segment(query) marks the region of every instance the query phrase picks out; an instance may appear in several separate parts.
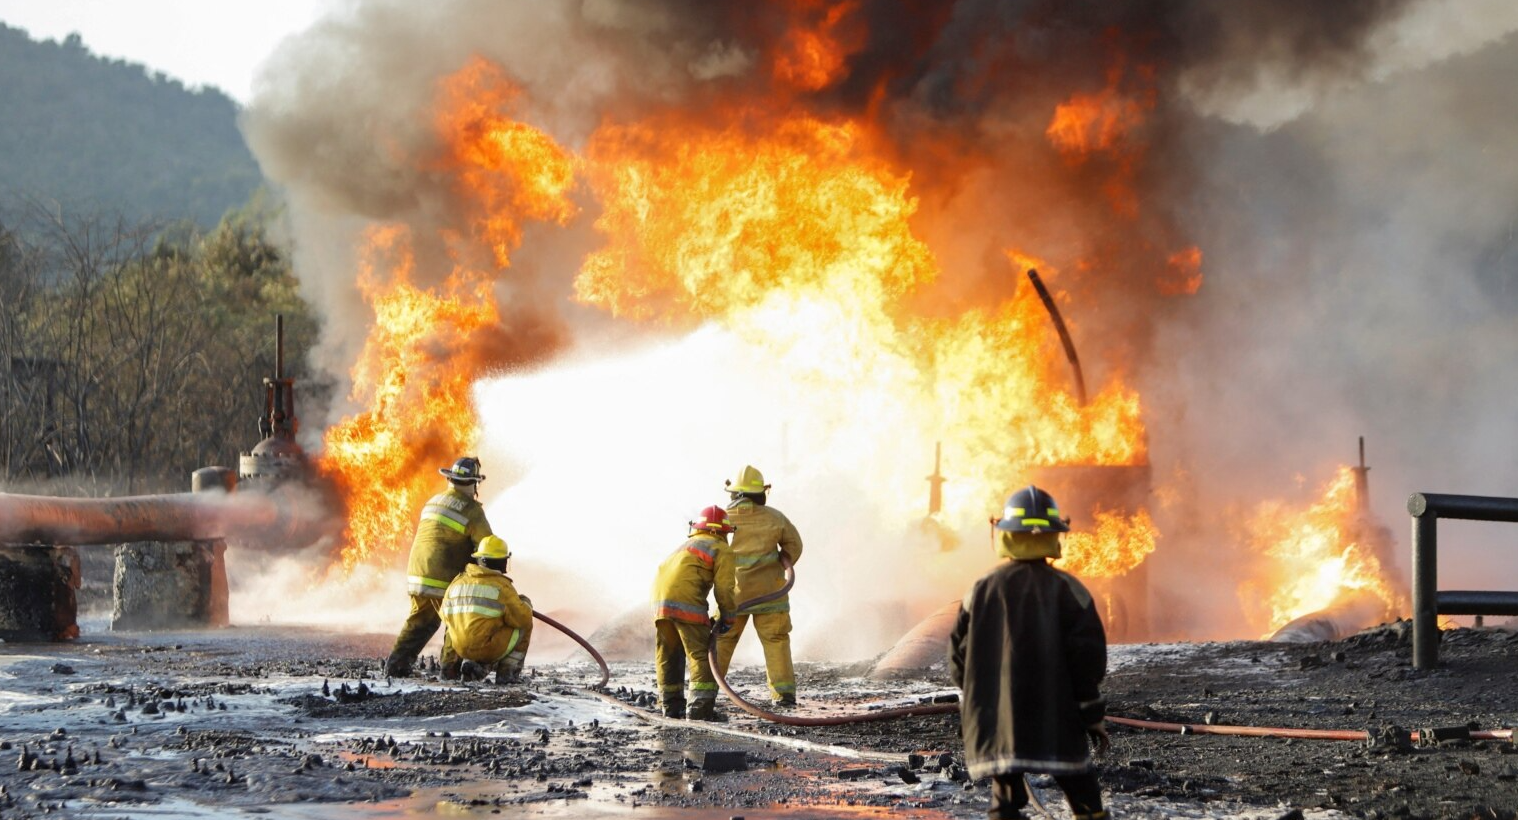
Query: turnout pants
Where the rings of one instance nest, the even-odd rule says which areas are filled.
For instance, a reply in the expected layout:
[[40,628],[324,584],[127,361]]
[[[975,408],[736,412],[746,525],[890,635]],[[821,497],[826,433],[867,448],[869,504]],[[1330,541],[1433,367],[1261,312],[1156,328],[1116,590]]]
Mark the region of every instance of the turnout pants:
[[662,703],[684,702],[684,688],[687,665],[690,673],[690,700],[694,703],[716,700],[717,685],[708,660],[710,626],[662,618],[655,621],[656,636],[655,655],[657,677]]
[[[441,623],[440,611],[442,599],[415,595],[411,595],[411,610],[391,651],[391,662],[409,668],[438,629]],[[450,663],[457,665],[461,661],[445,632],[440,658],[442,665],[446,668]]]
[[533,624],[530,620],[527,626],[521,629],[517,641],[507,652],[497,657],[474,658],[468,651],[458,653],[463,657],[495,671],[498,683],[521,673],[525,663],[525,656],[530,644]]
[[[1064,793],[1075,820],[1106,820],[1108,816],[1103,807],[1098,780],[1093,770],[1077,774],[1057,774],[1053,777]],[[1003,820],[1022,817],[1021,810],[1029,804],[1029,798],[1023,774],[1019,772],[991,776],[990,820]]]
[[719,670],[725,677],[738,641],[751,617],[764,651],[768,684],[772,700],[778,701],[787,696],[794,699],[796,688],[790,645],[791,620],[788,612],[747,614],[741,614],[734,617],[731,629],[718,637],[717,661]]

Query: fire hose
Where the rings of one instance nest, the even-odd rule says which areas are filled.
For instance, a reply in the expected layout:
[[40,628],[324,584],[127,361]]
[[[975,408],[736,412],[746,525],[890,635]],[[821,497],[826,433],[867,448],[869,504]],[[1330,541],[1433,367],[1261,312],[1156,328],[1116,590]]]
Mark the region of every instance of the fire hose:
[[[781,724],[797,726],[831,726],[925,715],[944,714],[958,711],[958,704],[928,704],[829,717],[801,717],[779,714],[762,708],[746,700],[729,685],[719,667],[717,657],[717,637],[720,633],[721,621],[713,623],[708,648],[708,660],[714,676],[722,690],[739,708],[759,718]],[[790,561],[783,555],[779,559],[785,571],[785,583],[779,590],[736,604],[736,611],[740,613],[751,607],[776,600],[786,595],[794,585],[795,575]]]
[[[739,708],[763,720],[791,726],[832,726],[958,712],[958,703],[937,703],[870,711],[865,713],[827,717],[802,717],[780,714],[761,708],[742,697],[728,683],[717,662],[717,637],[720,633],[720,622],[714,622],[708,645],[708,662],[721,689]],[[1108,715],[1106,719],[1110,723],[1135,729],[1185,734],[1284,738],[1360,742],[1368,742],[1372,736],[1369,731],[1174,723]],[[534,610],[533,616],[568,636],[588,652],[600,667],[601,680],[585,691],[615,705],[628,709],[653,722],[690,726],[689,722],[669,720],[626,703],[601,690],[609,680],[609,668],[603,657],[588,641],[553,618]],[[1458,727],[1454,729],[1421,729],[1406,733],[1410,743],[1423,743],[1456,737],[1474,740],[1514,740],[1514,729],[1477,730]],[[774,592],[741,602],[736,607],[737,612],[784,597],[794,585],[795,575],[790,561],[781,555],[780,561],[785,570],[785,584]],[[777,738],[724,727],[704,726],[710,730],[777,743]],[[835,747],[819,747],[835,753],[852,751]],[[852,756],[879,757],[874,753],[856,753]],[[791,745],[820,746],[807,743]]]
[[573,640],[588,652],[600,667],[601,676],[600,681],[586,688],[593,691],[600,690],[609,680],[610,673],[608,665],[599,651],[585,639],[563,624],[551,617],[537,611],[533,610],[533,617],[549,625]]

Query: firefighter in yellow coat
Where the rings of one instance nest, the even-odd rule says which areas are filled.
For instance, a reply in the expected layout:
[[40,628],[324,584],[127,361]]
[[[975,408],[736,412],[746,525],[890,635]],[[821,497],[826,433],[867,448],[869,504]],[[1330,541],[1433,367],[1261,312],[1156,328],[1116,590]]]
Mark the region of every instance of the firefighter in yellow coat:
[[492,534],[484,538],[473,556],[478,562],[470,564],[447,587],[441,609],[441,615],[453,648],[463,660],[463,678],[480,679],[493,668],[497,684],[514,683],[519,679],[530,642],[533,624],[531,600],[518,594],[510,578],[505,574],[510,556],[506,541]]
[[[386,663],[386,674],[395,677],[409,677],[415,659],[440,626],[440,605],[448,585],[470,562],[471,553],[492,531],[477,497],[479,482],[484,480],[479,459],[463,456],[450,468],[440,468],[438,472],[449,480],[449,489],[429,499],[423,508],[408,559],[408,590],[411,600],[410,612]],[[442,676],[446,679],[458,679],[461,662],[445,633],[441,654]]]
[[[714,505],[705,508],[690,522],[688,539],[660,565],[653,588],[656,669],[664,716],[675,718],[686,717],[685,676],[688,664],[690,675],[690,718],[696,720],[725,720],[714,709],[717,686],[708,661],[710,625],[708,598],[718,568],[730,561],[726,535],[734,531],[723,508]],[[719,608],[731,609],[734,602],[719,593]]]
[[[784,586],[784,569],[780,562],[782,554],[793,566],[802,554],[802,542],[798,530],[783,513],[767,505],[767,491],[770,487],[756,468],[746,465],[726,486],[732,500],[727,509],[729,519],[736,529],[730,548],[733,559],[730,572],[720,572],[715,581],[720,603],[725,597],[739,603],[777,591]],[[796,686],[790,648],[791,620],[789,598],[785,597],[734,613],[724,607],[723,616],[727,631],[718,638],[718,671],[725,677],[734,651],[748,621],[752,618],[764,651],[770,695],[776,706],[795,706]]]

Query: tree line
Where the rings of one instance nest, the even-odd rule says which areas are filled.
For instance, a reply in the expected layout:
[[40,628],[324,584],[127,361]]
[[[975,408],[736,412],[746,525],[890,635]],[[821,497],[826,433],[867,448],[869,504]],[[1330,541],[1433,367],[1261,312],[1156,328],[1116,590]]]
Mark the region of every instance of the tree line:
[[[186,222],[168,226],[62,213],[47,205],[32,201],[0,216],[0,479],[13,486],[47,481],[57,493],[133,493],[186,490],[189,471],[212,464],[236,467],[237,455],[255,445],[264,396],[262,377],[274,374],[274,314],[285,315],[286,375],[306,379],[305,358],[318,333],[314,314],[300,296],[286,253],[269,237],[270,215],[254,205],[231,213],[210,231]],[[308,380],[300,385],[302,399],[320,393],[321,386]]]
[[137,64],[103,58],[90,52],[76,33],[59,42],[31,40],[26,31],[0,25],[0,194],[30,196],[61,203],[64,208],[120,212],[132,219],[191,219],[209,229],[228,211],[247,201],[261,183],[259,170],[237,127],[237,103],[215,88],[188,89],[178,81]]

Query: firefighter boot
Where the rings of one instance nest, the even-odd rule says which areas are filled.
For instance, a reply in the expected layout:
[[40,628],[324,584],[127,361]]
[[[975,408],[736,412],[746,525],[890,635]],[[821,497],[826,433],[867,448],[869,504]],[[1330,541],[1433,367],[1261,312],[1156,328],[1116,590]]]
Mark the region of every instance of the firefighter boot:
[[495,681],[498,685],[515,684],[520,682],[525,663],[525,654],[521,652],[512,652],[497,663]]
[[455,660],[449,663],[445,663],[441,667],[439,675],[440,679],[446,681],[460,681],[462,670],[460,661]]
[[667,718],[678,719],[682,719],[686,717],[686,702],[683,697],[676,697],[664,700],[663,705],[663,716]]
[[460,677],[462,681],[471,682],[482,681],[486,676],[487,670],[479,664],[471,660],[464,660],[460,666]]
[[406,678],[411,676],[412,672],[412,666],[411,662],[395,654],[391,654],[386,660],[384,666],[384,671],[387,676],[394,678]]
[[689,711],[688,719],[711,722],[727,722],[727,717],[715,710],[715,699],[702,699],[693,702]]

